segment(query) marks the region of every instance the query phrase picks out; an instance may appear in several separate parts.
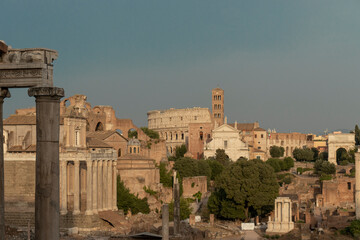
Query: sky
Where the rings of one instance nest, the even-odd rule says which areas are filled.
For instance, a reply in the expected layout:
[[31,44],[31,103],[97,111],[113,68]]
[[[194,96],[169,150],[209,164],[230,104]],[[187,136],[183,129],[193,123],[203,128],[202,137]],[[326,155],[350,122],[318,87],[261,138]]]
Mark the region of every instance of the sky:
[[[360,121],[360,80],[360,16],[359,11],[360,1],[314,0],[291,1],[287,0],[183,0],[179,1],[169,0],[60,0],[1,0],[0,5],[0,39],[15,48],[45,47],[57,50],[60,54],[54,65],[54,81],[56,86],[64,88],[67,97],[77,94],[85,94],[92,105],[112,105],[118,118],[131,118],[138,127],[147,126],[147,112],[157,109],[200,107],[211,108],[211,89],[219,86],[225,90],[225,114],[230,122],[259,122],[261,127],[275,129],[279,132],[321,132],[327,129],[352,129]],[[4,100],[4,118],[14,113],[15,109],[35,106],[34,99],[27,96],[27,89],[11,89],[12,98]]]

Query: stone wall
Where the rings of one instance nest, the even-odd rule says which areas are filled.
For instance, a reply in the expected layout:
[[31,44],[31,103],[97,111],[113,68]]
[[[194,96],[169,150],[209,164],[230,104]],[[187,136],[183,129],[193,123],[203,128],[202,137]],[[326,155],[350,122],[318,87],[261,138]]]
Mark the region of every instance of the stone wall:
[[288,156],[292,157],[293,150],[296,148],[302,148],[307,145],[307,135],[305,134],[299,133],[293,132],[295,133],[270,133],[269,139],[268,143],[269,143],[268,151],[270,157],[270,147],[272,146],[276,146],[283,147],[285,151],[284,153],[284,157]]
[[198,176],[194,177],[187,177],[183,178],[183,183],[182,181],[183,187],[183,197],[186,198],[192,198],[194,194],[195,194],[200,191],[202,194],[203,197],[206,192],[207,192],[207,177],[205,176]]
[[214,126],[214,124],[212,123],[190,123],[188,128],[189,134],[188,153],[190,153],[192,157],[196,159],[200,159],[204,157],[204,142],[209,141],[211,138],[211,133]]

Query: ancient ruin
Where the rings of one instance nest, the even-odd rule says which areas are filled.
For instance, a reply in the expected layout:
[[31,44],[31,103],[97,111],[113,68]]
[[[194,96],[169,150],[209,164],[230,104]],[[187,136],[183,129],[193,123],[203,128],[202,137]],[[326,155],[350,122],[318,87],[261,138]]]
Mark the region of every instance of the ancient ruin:
[[292,220],[292,211],[291,200],[287,197],[279,197],[275,199],[275,216],[273,220],[269,217],[268,227],[266,231],[268,233],[286,233],[294,229],[294,223]]
[[[5,97],[10,95],[6,92],[8,88],[29,88],[28,94],[36,98],[36,169],[35,210],[35,229],[36,239],[59,239],[59,146],[60,98],[64,96],[64,89],[53,87],[53,62],[57,57],[57,52],[53,50],[40,48],[28,49],[7,49],[5,46],[0,52],[0,88]],[[5,226],[4,185],[0,184],[0,191],[1,198],[0,205],[0,238],[5,239]],[[0,153],[0,182],[4,184],[4,162],[3,145],[1,140]],[[0,125],[0,131],[3,131],[3,124],[1,120]],[[1,119],[3,118],[1,110]]]

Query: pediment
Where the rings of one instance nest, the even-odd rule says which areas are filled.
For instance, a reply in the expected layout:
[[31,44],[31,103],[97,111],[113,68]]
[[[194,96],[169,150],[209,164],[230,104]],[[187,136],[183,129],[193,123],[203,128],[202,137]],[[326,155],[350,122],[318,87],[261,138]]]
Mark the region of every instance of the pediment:
[[231,126],[227,124],[224,124],[214,129],[213,132],[239,132],[238,130]]

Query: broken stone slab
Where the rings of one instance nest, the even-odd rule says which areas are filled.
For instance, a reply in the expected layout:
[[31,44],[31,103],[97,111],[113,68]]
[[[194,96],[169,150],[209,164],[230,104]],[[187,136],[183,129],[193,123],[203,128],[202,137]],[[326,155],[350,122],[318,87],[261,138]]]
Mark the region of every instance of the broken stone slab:
[[6,53],[8,51],[8,47],[4,41],[0,40],[0,53]]
[[28,48],[26,49],[8,49],[7,52],[0,55],[0,87],[15,88],[44,87],[53,87],[53,62],[58,56],[57,51],[44,48]]

